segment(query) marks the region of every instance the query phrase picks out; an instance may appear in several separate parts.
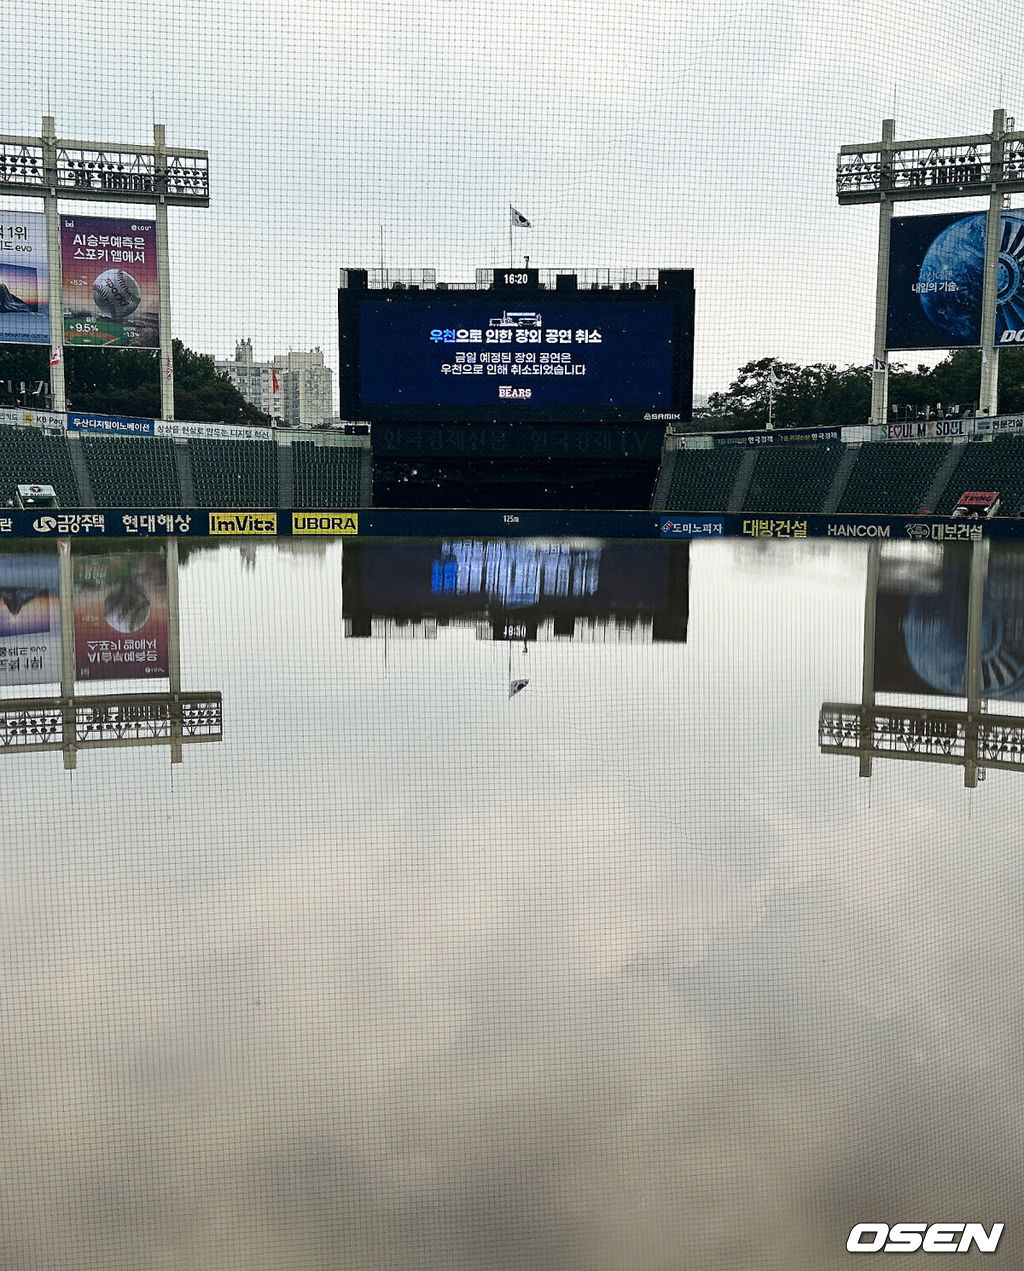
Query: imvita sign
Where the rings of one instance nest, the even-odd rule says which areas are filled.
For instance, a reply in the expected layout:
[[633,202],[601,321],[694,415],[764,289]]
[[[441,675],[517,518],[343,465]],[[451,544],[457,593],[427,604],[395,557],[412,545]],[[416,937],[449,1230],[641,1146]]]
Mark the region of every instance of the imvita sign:
[[850,1232],[846,1246],[848,1253],[906,1253],[918,1251],[929,1253],[967,1253],[973,1245],[982,1253],[995,1253],[1004,1229],[1004,1223],[994,1223],[989,1232],[981,1223],[926,1223],[900,1222],[893,1225],[867,1222],[855,1225]]

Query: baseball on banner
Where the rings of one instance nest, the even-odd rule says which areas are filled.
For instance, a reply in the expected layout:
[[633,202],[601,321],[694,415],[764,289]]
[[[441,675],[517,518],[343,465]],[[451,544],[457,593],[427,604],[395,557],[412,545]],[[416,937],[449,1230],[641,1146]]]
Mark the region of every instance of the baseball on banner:
[[93,297],[96,307],[102,315],[110,319],[121,320],[133,313],[138,307],[142,298],[140,287],[135,278],[121,269],[110,269],[99,275],[95,280],[93,286]]

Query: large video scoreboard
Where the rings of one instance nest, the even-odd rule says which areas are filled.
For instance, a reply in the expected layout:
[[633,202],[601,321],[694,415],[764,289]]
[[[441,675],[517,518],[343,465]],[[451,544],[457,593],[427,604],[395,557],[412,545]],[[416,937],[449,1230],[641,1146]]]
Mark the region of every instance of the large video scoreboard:
[[339,294],[340,386],[341,416],[347,420],[445,422],[568,422],[643,423],[688,420],[691,412],[694,300],[692,271],[662,270],[657,286],[578,289],[576,275],[558,275],[554,288],[542,286],[537,270],[495,270],[491,288],[369,290],[366,271],[349,270]]

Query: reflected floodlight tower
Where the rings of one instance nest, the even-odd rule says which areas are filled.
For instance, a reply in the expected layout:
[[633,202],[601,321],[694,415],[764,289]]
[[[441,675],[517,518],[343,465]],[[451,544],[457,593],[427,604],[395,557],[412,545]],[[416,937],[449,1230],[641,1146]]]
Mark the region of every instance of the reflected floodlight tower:
[[61,690],[59,696],[0,700],[0,754],[62,750],[66,770],[76,769],[78,750],[87,749],[169,745],[171,763],[182,763],[184,744],[222,740],[222,696],[220,692],[191,693],[181,692],[178,581],[178,543],[172,538],[166,543],[168,692],[81,694],[76,692],[76,660],[71,542],[59,541],[59,576],[61,660]]
[[41,137],[0,136],[0,194],[42,197],[44,204],[49,279],[50,369],[53,410],[66,411],[64,362],[63,294],[58,199],[150,204],[155,208],[161,401],[161,417],[173,420],[173,375],[167,223],[167,206],[209,206],[209,161],[207,151],[166,147],[164,124],[154,124],[153,146],[61,140],[56,137],[54,117],[43,116]]
[[889,280],[890,227],[895,202],[989,195],[986,222],[980,333],[982,364],[979,408],[981,414],[996,414],[998,381],[998,348],[994,343],[1001,226],[1000,218],[1005,195],[1024,190],[1024,132],[1008,130],[1005,110],[997,109],[993,114],[991,134],[905,141],[895,141],[895,120],[882,120],[882,141],[842,146],[837,160],[836,189],[839,204],[879,203],[879,218],[871,420],[876,425],[887,423],[888,369],[886,327]]
[[890,758],[963,766],[965,787],[975,788],[987,768],[1024,772],[1024,716],[988,714],[981,692],[982,632],[984,597],[989,561],[989,540],[983,539],[972,544],[966,618],[966,651],[963,683],[966,711],[898,705],[879,708],[876,703],[875,652],[880,545],[872,544],[869,549],[864,616],[862,701],[858,704],[823,703],[819,715],[818,736],[821,753],[859,757],[859,776],[871,777],[873,758]]

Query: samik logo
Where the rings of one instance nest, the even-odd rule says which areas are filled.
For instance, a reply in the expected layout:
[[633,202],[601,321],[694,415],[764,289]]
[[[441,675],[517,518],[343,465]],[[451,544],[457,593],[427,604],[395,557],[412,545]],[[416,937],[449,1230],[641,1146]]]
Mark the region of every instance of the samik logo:
[[1004,1223],[995,1223],[988,1233],[981,1223],[924,1223],[900,1222],[890,1226],[883,1223],[859,1223],[852,1228],[846,1244],[847,1251],[854,1253],[906,1253],[918,1251],[929,1253],[965,1253],[970,1251],[973,1244],[981,1253],[995,1253],[1004,1229]]
[[209,534],[214,535],[244,535],[277,534],[277,518],[275,513],[229,512],[209,512]]
[[923,523],[912,523],[906,526],[906,530],[908,537],[916,541],[920,541],[931,537],[931,531],[929,526]]

